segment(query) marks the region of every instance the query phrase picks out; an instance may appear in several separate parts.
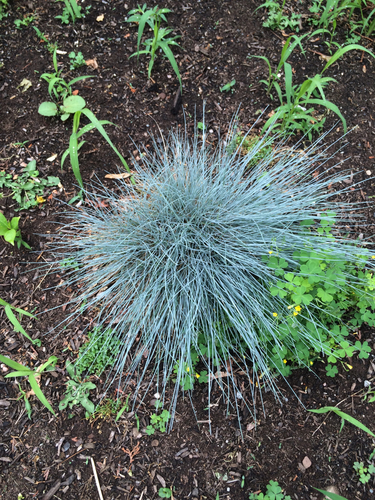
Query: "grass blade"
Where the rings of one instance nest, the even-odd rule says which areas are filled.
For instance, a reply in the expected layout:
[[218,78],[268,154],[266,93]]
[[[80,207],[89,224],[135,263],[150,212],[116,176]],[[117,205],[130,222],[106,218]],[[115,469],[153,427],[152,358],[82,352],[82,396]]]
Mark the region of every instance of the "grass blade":
[[159,45],[162,49],[170,62],[178,78],[180,85],[181,93],[182,91],[182,83],[180,74],[178,66],[173,54],[173,53],[168,44],[166,41],[161,41],[160,40]]
[[30,374],[29,377],[29,381],[30,385],[33,390],[35,395],[46,408],[54,415],[56,415],[56,414],[52,407],[44,395],[39,386],[37,382],[34,374]]
[[343,419],[347,421],[353,425],[364,431],[373,437],[375,437],[375,434],[363,424],[357,420],[353,417],[347,414],[340,410],[336,407],[327,406],[319,409],[309,409],[308,411],[315,413],[321,414],[323,413],[327,413],[331,411],[333,412]]

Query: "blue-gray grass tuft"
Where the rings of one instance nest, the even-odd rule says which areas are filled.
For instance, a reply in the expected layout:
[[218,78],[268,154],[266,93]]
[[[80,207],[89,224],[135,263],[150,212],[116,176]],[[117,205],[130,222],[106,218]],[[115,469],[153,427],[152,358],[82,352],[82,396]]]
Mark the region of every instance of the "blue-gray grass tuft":
[[[74,302],[79,306],[76,315],[84,312],[98,324],[122,341],[121,351],[111,378],[119,383],[132,381],[133,390],[160,392],[163,399],[168,383],[174,388],[169,403],[174,410],[181,381],[195,362],[192,358],[194,351],[199,354],[209,373],[209,397],[214,379],[220,385],[227,402],[235,406],[239,398],[251,403],[257,385],[264,385],[277,393],[273,364],[269,356],[269,343],[281,351],[282,343],[293,350],[297,340],[310,348],[322,349],[318,335],[301,327],[298,339],[291,335],[278,339],[275,315],[287,314],[289,304],[270,294],[270,287],[280,279],[267,264],[270,252],[294,266],[296,250],[311,248],[332,258],[355,262],[359,251],[354,244],[340,237],[339,230],[332,239],[300,224],[307,220],[320,221],[335,210],[342,225],[348,226],[355,215],[353,206],[340,201],[342,176],[327,167],[328,153],[318,154],[318,143],[304,151],[282,147],[275,148],[252,168],[248,168],[268,140],[260,141],[244,157],[234,150],[235,130],[233,126],[225,139],[212,151],[198,129],[191,141],[186,133],[172,133],[164,147],[154,143],[154,155],[147,152],[136,166],[136,185],[121,183],[119,193],[102,187],[94,194],[87,193],[87,204],[72,212],[58,243],[64,259],[76,263],[67,274],[65,284],[81,286]],[[248,376],[248,385],[240,387],[235,372],[241,371]],[[314,322],[314,305],[306,306],[306,313]],[[320,163],[322,175],[315,173]],[[316,328],[325,328],[317,322]],[[172,377],[178,382],[172,385]]]

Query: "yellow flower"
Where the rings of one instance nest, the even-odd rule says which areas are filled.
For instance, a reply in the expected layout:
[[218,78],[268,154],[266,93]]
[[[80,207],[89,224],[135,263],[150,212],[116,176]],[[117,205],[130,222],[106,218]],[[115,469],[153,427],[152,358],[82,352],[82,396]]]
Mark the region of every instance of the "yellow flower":
[[375,259],[375,255],[374,255],[370,257],[372,258],[370,259]]
[[188,368],[187,366],[186,371],[189,372],[190,370],[189,366]]
[[298,312],[294,311],[293,314],[295,316],[299,315],[298,314]]
[[300,312],[302,308],[301,307],[300,305],[297,305],[295,308],[296,311],[299,312]]
[[350,365],[351,364],[346,363],[346,366],[350,369],[354,368]]
[[313,365],[313,363],[314,362],[310,361],[310,365]]
[[196,373],[196,377],[197,379],[200,378],[200,374]]
[[40,203],[44,203],[46,200],[41,196],[37,196],[37,202]]
[[[270,254],[271,254],[274,252],[272,251],[267,252]],[[375,257],[375,256],[373,257],[374,259]]]
[[273,316],[276,317],[278,316],[278,313],[274,312],[273,311]]
[[283,363],[286,364],[287,362],[286,358],[285,360],[284,358]]

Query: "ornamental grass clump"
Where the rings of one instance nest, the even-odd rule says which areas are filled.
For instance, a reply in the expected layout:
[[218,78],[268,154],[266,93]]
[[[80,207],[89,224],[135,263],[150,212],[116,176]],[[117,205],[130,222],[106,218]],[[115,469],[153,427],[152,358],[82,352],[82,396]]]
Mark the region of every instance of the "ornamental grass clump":
[[[335,339],[335,334],[321,321],[322,301],[303,298],[303,283],[298,286],[295,296],[276,292],[289,282],[283,275],[284,268],[298,269],[305,252],[314,251],[318,258],[336,262],[344,260],[355,265],[359,258],[370,259],[369,251],[342,237],[340,227],[348,234],[348,228],[357,215],[356,207],[341,200],[343,175],[328,167],[328,152],[319,153],[317,143],[303,152],[296,148],[269,148],[269,153],[254,165],[253,161],[272,139],[262,139],[244,155],[233,149],[236,133],[234,125],[212,150],[197,128],[191,141],[184,132],[172,133],[164,146],[154,142],[154,152],[141,155],[141,165],[135,162],[135,185],[121,182],[116,192],[99,185],[93,193],[86,192],[87,202],[69,215],[70,219],[62,231],[58,245],[65,261],[77,263],[65,275],[65,284],[80,291],[71,303],[77,306],[70,319],[79,314],[87,316],[121,342],[118,359],[108,381],[116,380],[123,390],[128,384],[134,394],[142,388],[141,400],[147,390],[158,392],[165,404],[166,387],[170,387],[168,402],[173,414],[181,382],[196,363],[196,353],[208,374],[208,394],[210,398],[213,380],[220,386],[227,402],[235,407],[239,399],[252,403],[256,389],[266,387],[278,395],[276,373],[282,371],[284,348],[293,353],[296,362],[306,366],[301,348],[328,354],[323,336]],[[349,288],[354,290],[362,280],[348,273]],[[332,224],[336,212],[334,235],[319,228]],[[300,317],[309,318],[308,328],[302,321],[296,326]]]

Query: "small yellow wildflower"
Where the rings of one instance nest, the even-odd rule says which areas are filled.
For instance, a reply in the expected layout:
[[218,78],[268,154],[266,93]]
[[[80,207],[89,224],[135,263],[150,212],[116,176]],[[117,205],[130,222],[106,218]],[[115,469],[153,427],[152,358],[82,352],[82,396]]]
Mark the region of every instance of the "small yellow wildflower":
[[374,255],[370,257],[372,258],[370,259],[375,259],[375,255]]
[[283,363],[286,364],[287,362],[286,358],[285,360],[284,358]]
[[310,361],[310,365],[313,365],[313,363],[314,362]]
[[197,379],[200,378],[200,374],[196,373],[196,377]]
[[41,196],[37,196],[36,199],[37,197],[37,202],[40,203],[44,203],[46,200]]
[[297,316],[298,314],[297,310],[296,312],[295,310],[293,313],[294,316]]
[[186,371],[189,372],[190,370],[189,366],[188,368],[187,366]]
[[301,307],[300,305],[297,305],[295,308],[296,311],[299,312],[300,312],[302,308]]
[[[271,254],[274,252],[272,251],[267,252],[270,254]],[[374,259],[375,257],[375,256],[373,257]]]
[[353,367],[347,363],[346,362],[346,366],[350,369],[354,368]]
[[274,312],[273,311],[273,316],[276,317],[278,316],[278,313]]

